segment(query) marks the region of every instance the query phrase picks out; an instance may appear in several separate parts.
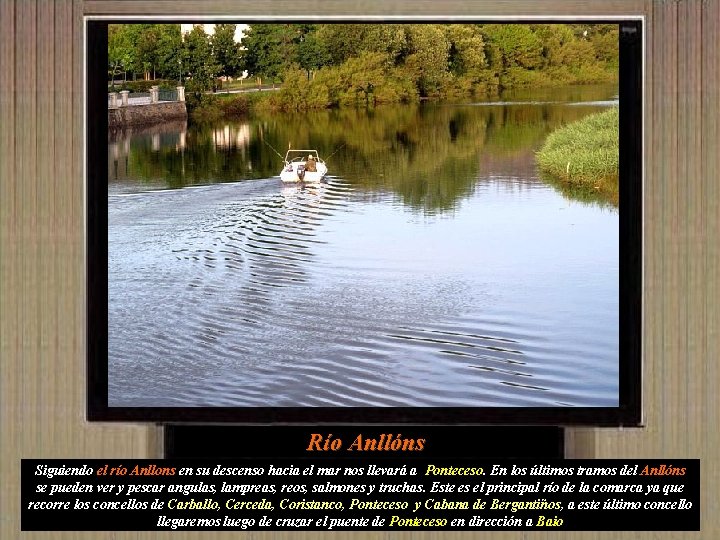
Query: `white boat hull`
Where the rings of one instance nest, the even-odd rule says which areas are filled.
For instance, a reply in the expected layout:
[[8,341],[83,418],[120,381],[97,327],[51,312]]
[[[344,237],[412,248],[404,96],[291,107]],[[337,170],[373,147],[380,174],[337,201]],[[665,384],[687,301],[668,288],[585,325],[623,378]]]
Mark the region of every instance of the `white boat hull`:
[[283,183],[296,183],[300,182],[309,183],[316,183],[322,181],[327,173],[327,168],[324,163],[320,162],[316,164],[316,172],[305,171],[301,178],[298,170],[300,166],[305,166],[305,162],[292,162],[290,166],[286,166],[281,172],[280,177]]

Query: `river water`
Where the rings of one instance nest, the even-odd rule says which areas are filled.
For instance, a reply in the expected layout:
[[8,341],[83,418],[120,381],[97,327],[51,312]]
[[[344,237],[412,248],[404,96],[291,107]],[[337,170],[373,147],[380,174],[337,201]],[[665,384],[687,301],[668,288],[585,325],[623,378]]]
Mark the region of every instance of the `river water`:
[[[411,105],[301,114],[268,115],[202,127],[179,124],[110,134],[108,147],[109,331],[109,406],[278,406],[461,406],[618,406],[618,289],[619,239],[617,208],[587,193],[564,193],[538,177],[533,155],[552,129],[617,103],[615,87],[568,88],[503,96],[500,102]],[[315,186],[283,186],[278,177],[282,163],[272,148],[283,153],[289,142],[295,148],[314,148],[328,158],[328,182]]]

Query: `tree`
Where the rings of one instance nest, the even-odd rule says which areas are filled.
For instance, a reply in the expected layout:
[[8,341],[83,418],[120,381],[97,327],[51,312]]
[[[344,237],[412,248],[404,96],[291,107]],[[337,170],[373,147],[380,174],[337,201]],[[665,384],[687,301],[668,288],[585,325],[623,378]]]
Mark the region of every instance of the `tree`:
[[275,81],[297,61],[297,48],[302,32],[302,25],[288,24],[257,24],[250,26],[241,43],[244,48],[242,67],[251,75],[258,77],[264,77]]
[[162,24],[157,26],[158,37],[156,58],[158,63],[156,68],[164,79],[179,79],[181,74],[183,41],[179,24]]
[[590,39],[595,51],[595,55],[598,60],[605,62],[610,66],[617,67],[619,62],[619,30],[617,25],[601,25],[591,34]]
[[135,49],[130,37],[128,30],[128,25],[116,24],[110,24],[108,27],[108,55],[109,69],[113,86],[114,86],[115,75],[122,71],[127,78],[127,71],[134,62]]
[[562,65],[564,61],[563,46],[568,43],[574,41],[575,37],[571,27],[564,24],[545,24],[543,25],[535,25],[534,30],[542,44],[542,56],[544,60],[543,66],[558,66]]
[[360,24],[325,24],[319,26],[317,30],[317,38],[325,45],[330,57],[330,63],[333,65],[340,65],[351,57],[359,55],[362,50],[362,45],[368,25]]
[[322,40],[318,38],[317,32],[312,28],[300,37],[300,42],[297,47],[297,59],[300,67],[306,71],[308,78],[312,72],[317,70],[331,62],[331,57],[326,45]]
[[222,76],[234,76],[238,72],[240,65],[240,51],[239,46],[235,41],[236,24],[217,24],[211,41],[214,60],[218,67],[217,75]]
[[409,38],[407,29],[405,25],[389,24],[384,24],[380,25],[369,25],[362,44],[362,48],[363,52],[376,52],[386,55],[389,65],[398,65],[402,63],[408,53],[408,42]]
[[135,44],[137,53],[136,58],[136,66],[144,75],[144,80],[149,80],[152,71],[152,79],[155,79],[155,70],[158,63],[158,48],[159,32],[156,25],[151,25],[140,25],[140,30],[137,35]]
[[430,96],[438,93],[443,85],[447,82],[450,75],[448,68],[448,53],[451,46],[440,25],[408,25],[408,47],[409,53],[405,61],[405,66],[409,68],[410,72],[414,73],[421,96]]
[[188,89],[198,97],[213,86],[215,77],[218,73],[219,67],[214,61],[210,39],[203,29],[202,25],[196,25],[185,37],[184,43],[183,66],[191,79],[188,85]]
[[477,27],[470,25],[449,25],[445,27],[447,40],[450,44],[448,55],[448,68],[453,75],[458,76],[473,73],[477,73],[485,67],[486,61],[484,50],[484,42],[481,33]]
[[561,48],[560,52],[563,64],[572,67],[576,67],[586,66],[595,63],[595,51],[592,45],[589,41],[582,39],[575,39],[564,44]]
[[482,33],[491,46],[496,48],[500,58],[493,58],[493,62],[499,60],[503,69],[518,67],[533,69],[540,66],[542,54],[542,45],[539,38],[528,25],[516,24],[488,24],[481,27]]
[[316,36],[318,40],[322,42],[328,52],[331,65],[339,65],[351,58],[360,56],[366,52],[385,54],[391,64],[400,64],[407,53],[407,34],[405,25],[393,24],[326,24],[317,26]]

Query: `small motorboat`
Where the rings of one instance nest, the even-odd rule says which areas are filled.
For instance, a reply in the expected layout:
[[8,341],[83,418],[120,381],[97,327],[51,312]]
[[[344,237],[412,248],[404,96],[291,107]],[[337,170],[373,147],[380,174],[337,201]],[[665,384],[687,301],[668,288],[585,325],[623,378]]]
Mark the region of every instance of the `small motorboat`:
[[281,182],[288,183],[296,183],[300,182],[309,183],[316,183],[321,181],[327,173],[327,167],[325,163],[319,156],[317,150],[299,149],[289,149],[286,154],[284,160],[285,163],[280,174]]

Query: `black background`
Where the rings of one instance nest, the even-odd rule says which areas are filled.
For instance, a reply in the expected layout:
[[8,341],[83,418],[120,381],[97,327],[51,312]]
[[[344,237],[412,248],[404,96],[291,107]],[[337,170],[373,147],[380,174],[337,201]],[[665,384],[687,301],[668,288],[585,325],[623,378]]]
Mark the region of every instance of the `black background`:
[[[523,526],[503,528],[510,530],[699,530],[699,487],[700,469],[698,460],[661,461],[657,460],[483,460],[463,458],[426,458],[407,459],[403,456],[378,461],[373,456],[379,452],[353,452],[353,458],[340,459],[328,454],[289,458],[257,458],[237,460],[22,460],[22,507],[21,522],[23,530],[170,530],[157,524],[160,515],[172,518],[256,518],[254,530],[327,530],[314,526],[298,529],[273,525],[265,528],[258,528],[257,520],[264,515],[273,519],[288,518],[352,518],[380,516],[386,520],[383,527],[345,528],[341,530],[489,530],[503,527],[468,527],[468,520],[474,516],[485,518],[520,518]],[[35,492],[38,484],[174,484],[209,484],[222,485],[222,481],[234,484],[273,484],[279,486],[289,484],[324,485],[328,482],[335,484],[421,484],[426,488],[424,493],[387,493],[376,491],[370,495],[355,493],[301,493],[285,494],[191,493],[187,495],[163,492],[119,496],[96,493],[57,493],[51,496]],[[51,479],[35,474],[37,464],[76,466],[87,464],[95,471],[106,465],[110,468],[123,465],[129,472],[136,466],[179,467],[209,467],[212,471],[217,465],[242,467],[296,467],[300,474],[277,476],[181,476],[56,476]],[[600,484],[685,485],[681,494],[643,496],[631,493],[556,492],[476,494],[458,492],[458,485],[473,485],[485,482],[512,484],[547,484],[551,481],[558,485]],[[529,510],[489,509],[494,498],[503,501],[564,501],[596,500],[603,504],[606,500],[639,501],[654,500],[678,501],[682,498],[693,503],[690,510]],[[162,509],[101,511],[97,510],[28,510],[29,501],[70,501],[73,508],[76,498],[82,501],[134,499],[135,505],[156,500],[168,501],[172,498],[182,501],[214,499],[220,506],[220,511]],[[658,468],[661,464],[687,468],[683,476],[572,475],[541,476],[525,474],[490,475],[493,465],[505,466],[509,472],[515,467],[526,467],[528,472],[533,464],[561,467],[621,467],[638,465],[639,472],[647,465]],[[417,467],[416,475],[303,475],[302,470],[311,464],[318,467],[363,467],[365,472],[375,463],[380,467]],[[343,501],[346,510],[281,510],[278,503],[282,500]],[[362,500],[408,501],[408,510],[348,510],[351,498]],[[438,510],[424,507],[427,500],[469,501],[470,507],[478,497],[488,503],[485,510]],[[443,518],[449,520],[445,527],[388,527],[392,515],[404,518]],[[428,463],[440,467],[484,467],[485,475],[425,476]],[[237,500],[271,500],[276,510],[227,510],[223,503],[230,498]],[[558,518],[563,520],[561,527],[538,527],[537,522],[540,515],[548,519]],[[433,482],[454,486],[451,492],[430,493]],[[466,526],[449,526],[453,518],[466,518]],[[202,530],[223,530],[223,526],[211,526]],[[413,513],[415,500],[423,505]]]

